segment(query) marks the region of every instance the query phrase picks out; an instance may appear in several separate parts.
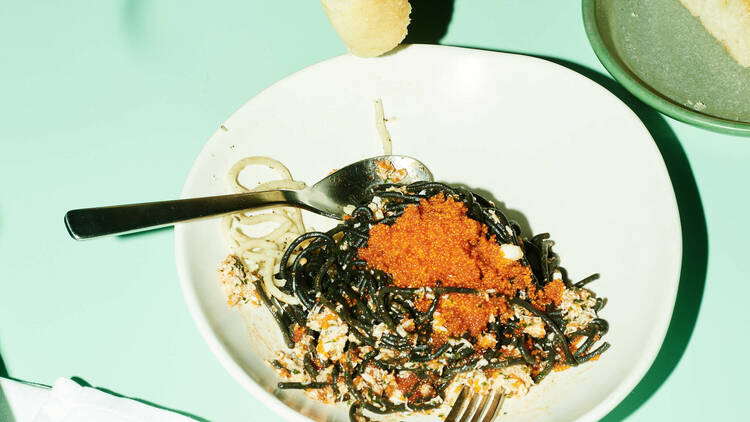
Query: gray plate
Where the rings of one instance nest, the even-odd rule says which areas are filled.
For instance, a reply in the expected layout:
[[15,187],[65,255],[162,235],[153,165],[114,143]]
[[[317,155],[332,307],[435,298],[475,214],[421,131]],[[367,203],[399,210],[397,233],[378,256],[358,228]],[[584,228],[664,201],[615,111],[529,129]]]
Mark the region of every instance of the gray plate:
[[725,51],[723,47],[678,0],[583,0],[583,13],[587,34],[597,55],[609,72],[631,92],[642,100],[665,114],[687,123],[722,132],[750,136],[750,68],[743,68]]

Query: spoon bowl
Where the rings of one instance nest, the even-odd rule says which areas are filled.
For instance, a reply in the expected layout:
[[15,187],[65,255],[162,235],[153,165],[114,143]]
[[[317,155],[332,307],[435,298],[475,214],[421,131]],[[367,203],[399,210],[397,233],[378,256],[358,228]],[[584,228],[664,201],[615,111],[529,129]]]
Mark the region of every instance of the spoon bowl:
[[339,219],[345,214],[344,207],[348,205],[354,205],[362,203],[368,196],[368,191],[374,186],[384,183],[390,182],[402,184],[409,184],[420,181],[433,181],[433,176],[427,167],[419,161],[408,156],[391,155],[370,158],[356,162],[332,173],[306,190],[297,191],[298,195],[308,204],[313,205],[314,209],[310,210],[329,217]]
[[142,231],[210,217],[215,217],[241,211],[279,205],[296,206],[335,219],[341,219],[345,214],[344,208],[348,205],[360,204],[367,197],[368,191],[373,186],[389,182],[407,184],[419,181],[433,181],[433,176],[424,164],[411,157],[395,155],[389,155],[370,158],[356,162],[330,174],[312,186],[301,190],[274,190],[208,197],[72,210],[67,212],[64,221],[70,235],[77,240]]

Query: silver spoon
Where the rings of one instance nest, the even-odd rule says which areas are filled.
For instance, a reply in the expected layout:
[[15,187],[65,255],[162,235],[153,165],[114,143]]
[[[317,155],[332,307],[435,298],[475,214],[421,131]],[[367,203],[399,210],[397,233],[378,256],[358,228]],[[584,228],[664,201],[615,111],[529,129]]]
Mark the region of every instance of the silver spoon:
[[81,240],[153,229],[199,219],[218,216],[249,209],[255,209],[276,205],[289,205],[303,208],[331,218],[341,219],[345,213],[344,206],[361,204],[366,198],[368,188],[387,182],[378,175],[378,163],[385,164],[390,163],[397,169],[406,169],[406,176],[398,182],[406,184],[422,181],[433,181],[433,176],[424,164],[415,159],[405,156],[392,155],[369,158],[349,165],[329,175],[312,186],[301,190],[274,190],[198,198],[72,210],[65,214],[65,223],[69,233],[75,240]]

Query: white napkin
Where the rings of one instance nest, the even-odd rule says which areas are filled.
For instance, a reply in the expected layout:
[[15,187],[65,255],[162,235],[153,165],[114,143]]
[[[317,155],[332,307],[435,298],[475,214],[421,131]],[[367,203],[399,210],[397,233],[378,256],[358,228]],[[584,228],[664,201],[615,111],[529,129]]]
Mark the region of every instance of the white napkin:
[[42,405],[47,401],[51,390],[46,386],[39,385],[20,382],[0,377],[0,421],[7,422],[32,422]]
[[[193,420],[178,414],[149,406],[133,400],[114,396],[93,388],[83,387],[68,379],[61,378],[56,381],[52,389],[17,382],[0,378],[0,417],[11,422],[189,422]],[[12,414],[11,418],[6,418],[3,414],[3,400]]]

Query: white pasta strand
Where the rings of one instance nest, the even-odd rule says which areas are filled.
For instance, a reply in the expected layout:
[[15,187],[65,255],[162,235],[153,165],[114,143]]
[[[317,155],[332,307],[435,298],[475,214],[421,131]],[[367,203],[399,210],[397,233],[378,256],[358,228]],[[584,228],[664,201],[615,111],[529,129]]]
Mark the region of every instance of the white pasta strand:
[[375,126],[382,143],[384,155],[392,155],[392,141],[388,130],[385,123],[386,121],[382,102],[383,101],[379,98],[374,101],[375,115]]
[[277,172],[280,177],[276,180],[285,181],[293,181],[291,174],[287,168],[281,163],[273,158],[267,157],[254,156],[244,158],[235,163],[229,171],[227,176],[230,186],[234,192],[239,193],[253,191],[254,189],[246,187],[239,182],[239,174],[246,168],[252,165],[258,165],[267,167]]
[[[281,257],[290,243],[306,231],[300,210],[293,207],[277,206],[271,208],[271,212],[256,214],[241,212],[223,218],[221,225],[222,234],[226,242],[242,260],[248,268],[258,271],[267,294],[287,304],[299,304],[299,299],[278,289],[286,284],[286,280],[276,280],[273,275],[277,272]],[[294,181],[288,169],[280,162],[268,157],[246,157],[234,164],[227,174],[227,181],[231,190],[236,193],[254,192],[275,189],[301,189],[306,187],[305,182]],[[251,188],[242,184],[239,179],[240,174],[249,166],[264,166],[274,171],[279,179],[267,181]],[[253,228],[263,224],[277,225],[263,236],[254,236],[247,233]]]
[[294,305],[295,304],[299,304],[299,300],[295,297],[287,294],[278,289],[278,288],[273,282],[273,265],[267,261],[265,261],[261,270],[261,275],[264,283],[264,287],[267,293],[272,296],[283,302]]

